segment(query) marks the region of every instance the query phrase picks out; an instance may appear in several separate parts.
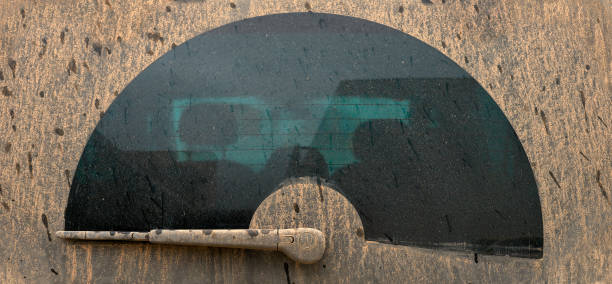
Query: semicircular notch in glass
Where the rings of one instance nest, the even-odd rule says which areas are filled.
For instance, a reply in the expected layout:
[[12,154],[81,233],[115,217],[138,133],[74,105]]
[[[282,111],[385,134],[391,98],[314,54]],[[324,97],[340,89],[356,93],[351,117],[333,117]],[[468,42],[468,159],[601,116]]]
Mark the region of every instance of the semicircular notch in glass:
[[144,70],[124,89],[99,122],[85,147],[72,184],[65,216],[66,230],[148,230],[158,228],[246,228],[259,203],[289,177],[316,176],[332,184],[351,201],[358,211],[364,225],[366,239],[394,244],[471,250],[483,253],[538,257],[542,256],[542,220],[538,191],[528,159],[510,123],[490,96],[469,74],[437,50],[406,34],[378,24],[354,18],[327,14],[299,13],[266,16],[236,22],[202,34],[171,50]]

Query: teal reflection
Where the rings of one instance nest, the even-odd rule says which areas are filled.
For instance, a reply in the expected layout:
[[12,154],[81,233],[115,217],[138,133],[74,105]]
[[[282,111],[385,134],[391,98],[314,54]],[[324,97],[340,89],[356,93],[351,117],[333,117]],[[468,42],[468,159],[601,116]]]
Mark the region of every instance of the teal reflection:
[[[373,120],[392,119],[407,125],[410,114],[410,100],[397,100],[381,98],[329,96],[322,99],[316,99],[309,103],[287,105],[266,102],[255,97],[193,98],[183,99],[172,100],[172,131],[169,137],[173,137],[177,161],[205,161],[226,160],[246,165],[254,171],[262,171],[272,154],[279,148],[298,147],[312,147],[322,154],[331,174],[337,169],[359,161],[354,154],[352,142],[354,132],[360,124]],[[218,125],[214,125],[204,135],[228,136],[234,135],[238,138],[232,143],[189,144],[180,133],[183,126],[190,130],[211,117],[219,117],[235,120],[238,125],[233,125],[236,129],[217,129]],[[217,106],[214,114],[208,113],[202,114],[201,121],[190,121],[190,126],[181,125],[183,114],[202,105],[209,106]],[[307,117],[302,116],[307,113]]]

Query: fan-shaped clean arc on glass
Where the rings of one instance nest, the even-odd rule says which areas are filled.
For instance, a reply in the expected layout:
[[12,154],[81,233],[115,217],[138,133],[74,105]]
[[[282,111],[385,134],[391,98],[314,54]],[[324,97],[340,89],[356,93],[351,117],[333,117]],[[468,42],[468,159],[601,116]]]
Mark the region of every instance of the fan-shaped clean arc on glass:
[[146,231],[157,228],[246,228],[259,203],[289,177],[315,176],[331,184],[355,206],[363,222],[366,239],[396,244],[471,250],[483,253],[535,257],[542,257],[542,217],[537,187],[528,159],[510,123],[490,96],[467,72],[434,48],[404,33],[376,23],[344,16],[312,13],[296,13],[265,16],[236,22],[202,34],[172,49],[144,70],[122,91],[103,116],[86,144],[73,180],[65,216],[65,230],[107,230]]

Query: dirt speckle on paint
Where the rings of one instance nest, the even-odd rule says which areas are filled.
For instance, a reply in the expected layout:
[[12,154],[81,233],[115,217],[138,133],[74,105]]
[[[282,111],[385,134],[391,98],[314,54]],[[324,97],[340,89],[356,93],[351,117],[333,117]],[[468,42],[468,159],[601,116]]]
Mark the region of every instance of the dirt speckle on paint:
[[401,13],[405,12],[404,11],[404,7],[400,5],[398,8],[398,12]]
[[53,268],[50,269],[53,274],[58,275],[58,272]]
[[501,65],[497,65],[497,68],[500,74],[501,72],[502,74],[503,70]]
[[312,9],[312,8],[309,2],[305,2],[304,5],[305,9],[307,9],[309,11],[313,10]]
[[20,14],[23,20],[25,17],[25,12],[24,8],[21,8],[20,10]]
[[5,153],[9,153],[10,152],[12,148],[12,144],[10,143],[6,143],[4,147],[4,151]]
[[441,41],[441,44],[442,48],[446,49],[445,48],[447,47],[447,43],[446,45],[445,41]]
[[170,6],[166,6],[165,10],[167,11],[165,12],[171,12],[171,7]]
[[65,42],[65,33],[66,32],[62,31],[60,33],[60,40],[63,45]]
[[479,13],[479,9],[478,5],[474,4],[473,7],[476,13]]
[[431,5],[434,3],[429,0],[421,0],[421,4],[422,3],[426,5]]
[[147,49],[146,52],[146,54],[151,55],[155,54],[154,53],[151,49]]
[[54,131],[54,133],[60,136],[63,136],[64,134],[64,130],[61,128],[55,128]]
[[43,98],[45,97],[45,95],[44,91],[40,91],[39,94],[40,97]]
[[232,2],[229,3],[229,4],[232,9],[235,9],[236,8],[236,4]]
[[118,43],[122,43],[122,37],[121,36],[117,36],[117,38],[116,39]]
[[96,98],[94,102],[94,105],[96,109],[98,109],[100,104],[100,103],[99,99]]
[[11,116],[11,120],[15,118],[15,114],[13,109],[10,109],[9,112],[10,118]]
[[0,69],[0,81],[4,80],[4,75],[2,71]]

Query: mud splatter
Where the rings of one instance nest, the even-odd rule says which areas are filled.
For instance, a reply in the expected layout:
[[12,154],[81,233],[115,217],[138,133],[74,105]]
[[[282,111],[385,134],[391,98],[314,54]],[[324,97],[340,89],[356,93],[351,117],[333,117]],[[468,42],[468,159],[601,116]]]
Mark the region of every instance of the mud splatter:
[[299,213],[300,211],[299,205],[298,204],[294,202],[293,204],[293,208],[296,213]]
[[561,189],[560,183],[558,181],[554,175],[550,170],[549,173],[549,174],[552,179],[559,189]]
[[318,189],[320,197],[320,201],[323,202],[324,200],[322,190],[322,186],[321,181],[319,177],[317,177],[317,181]]
[[364,232],[362,228],[357,228],[355,232],[357,236],[361,238],[364,237]]
[[258,231],[256,230],[249,230],[247,231],[250,237],[254,237],[258,235]]
[[284,269],[286,276],[287,283],[290,284],[292,283],[291,280],[289,272],[289,265],[286,261],[283,266],[284,266]]
[[77,74],[77,67],[76,62],[74,58],[72,58],[67,67],[68,76],[69,75],[71,75],[73,73]]
[[588,161],[590,162],[590,159],[581,151],[579,151],[579,154]]
[[602,124],[607,128],[608,128],[608,126],[599,115],[597,117]]
[[3,86],[5,87],[2,87],[2,94],[6,97],[11,97],[13,94],[13,92],[9,90],[7,86]]
[[600,189],[601,193],[608,203],[609,204],[611,204],[611,202],[606,191],[603,186],[601,182],[601,174],[600,170],[597,170],[596,176],[596,180]]
[[42,44],[42,49],[39,53],[39,58],[41,58],[45,55],[47,48],[47,40],[46,38],[42,38],[41,40]]
[[160,41],[163,45],[164,39],[164,38],[157,32],[152,33],[148,32],[150,33],[146,33],[147,38],[154,41],[155,42]]
[[43,213],[41,216],[41,219],[44,226],[45,227],[48,239],[48,241],[52,241],[50,231],[49,232],[48,220],[46,214]]
[[8,58],[8,65],[11,70],[13,78],[15,78],[16,74],[16,67],[17,63],[14,59],[10,58]]
[[54,130],[55,134],[59,136],[63,136],[64,134],[64,130],[61,128],[55,128]]
[[67,183],[69,188],[71,187],[70,176],[70,172],[67,168],[64,172],[65,178],[66,176]]
[[30,152],[27,153],[28,163],[29,173],[32,175],[33,174],[32,153]]
[[99,55],[97,56],[101,56],[102,50],[102,45],[99,43],[92,43],[92,47],[94,51]]
[[548,126],[547,119],[545,113],[541,110],[540,109],[540,114],[541,120],[542,120],[545,127],[545,130],[548,135],[550,135],[550,131]]

